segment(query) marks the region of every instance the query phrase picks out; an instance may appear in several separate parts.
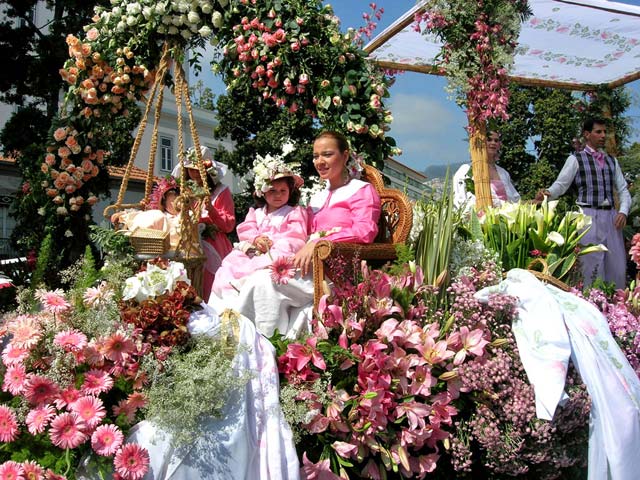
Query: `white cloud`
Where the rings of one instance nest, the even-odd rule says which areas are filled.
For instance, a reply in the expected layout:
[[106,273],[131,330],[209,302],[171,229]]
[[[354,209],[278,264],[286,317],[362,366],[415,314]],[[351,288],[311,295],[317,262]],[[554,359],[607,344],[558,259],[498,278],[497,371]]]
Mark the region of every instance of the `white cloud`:
[[469,156],[464,127],[465,118],[464,114],[454,102],[432,97],[426,92],[420,94],[408,93],[395,93],[393,91],[388,104],[394,118],[389,135],[395,138],[403,153],[397,160],[418,171],[422,171],[429,165],[455,164],[467,161]]

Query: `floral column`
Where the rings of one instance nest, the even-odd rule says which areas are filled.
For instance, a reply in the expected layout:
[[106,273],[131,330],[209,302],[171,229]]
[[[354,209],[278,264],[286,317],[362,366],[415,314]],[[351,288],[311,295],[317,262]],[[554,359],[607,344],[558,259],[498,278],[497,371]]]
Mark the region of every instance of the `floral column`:
[[477,209],[491,204],[486,145],[486,130],[488,122],[508,119],[507,109],[509,98],[507,68],[512,63],[521,23],[531,13],[527,0],[458,0],[454,2],[447,0],[434,0],[428,3],[428,10],[421,11],[416,14],[417,27],[437,35],[443,43],[438,65],[446,74],[449,81],[448,90],[456,96],[457,103],[465,109],[469,120],[470,151],[472,163]]

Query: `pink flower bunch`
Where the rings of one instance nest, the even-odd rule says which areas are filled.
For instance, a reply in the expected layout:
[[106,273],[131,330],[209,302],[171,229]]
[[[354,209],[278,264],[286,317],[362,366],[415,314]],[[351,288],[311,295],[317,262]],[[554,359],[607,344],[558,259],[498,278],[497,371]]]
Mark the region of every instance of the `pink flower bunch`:
[[364,39],[370,39],[373,35],[373,33],[377,27],[377,21],[380,21],[384,12],[384,8],[378,8],[376,3],[371,2],[369,5],[372,13],[365,12],[361,15],[366,23],[365,25],[358,28],[354,38],[354,42],[359,45],[364,44]]
[[[115,471],[124,479],[136,480],[143,476],[148,465],[148,453],[138,446],[123,444],[126,432],[121,429],[135,420],[137,411],[145,405],[146,400],[140,391],[147,379],[140,369],[141,356],[148,352],[148,347],[137,339],[119,331],[99,337],[90,338],[71,324],[71,318],[56,316],[70,308],[60,291],[38,293],[44,309],[41,313],[9,316],[1,333],[5,345],[2,352],[2,360],[5,370],[1,390],[20,399],[27,409],[25,417],[19,416],[12,406],[15,402],[0,404],[0,443],[9,444],[15,441],[23,445],[26,436],[37,436],[41,451],[34,450],[32,454],[61,456],[63,449],[79,450],[78,459],[91,450],[99,456],[113,457]],[[16,465],[6,461],[0,468],[24,476],[36,471],[41,479],[46,469],[34,461]],[[54,472],[50,471],[45,478],[53,478]]]
[[630,257],[631,255],[631,260],[636,264],[636,268],[640,271],[640,233],[636,233],[632,238],[631,242],[631,246],[629,252]]
[[[340,285],[331,302],[326,295],[321,301],[311,337],[304,342],[289,343],[279,358],[279,367],[285,383],[295,388],[298,393],[296,399],[305,405],[309,413],[298,429],[319,435],[314,438],[324,446],[325,456],[313,459],[322,470],[325,466],[327,451],[333,465],[354,464],[354,470],[379,479],[381,469],[399,471],[404,478],[423,478],[436,468],[436,462],[442,454],[444,442],[449,441],[458,410],[454,403],[460,393],[456,370],[472,359],[485,357],[490,334],[483,326],[454,329],[419,314],[427,312],[419,294],[413,298],[417,305],[404,309],[394,296],[403,287],[413,293],[426,291],[418,280],[422,276],[418,268],[415,273],[405,272],[395,276],[362,266],[360,281],[350,286]],[[324,397],[313,386],[328,383]],[[305,470],[314,470],[314,462],[307,459]],[[346,468],[336,472],[347,478]],[[447,318],[441,311],[437,318]]]
[[95,150],[86,139],[86,134],[80,134],[78,130],[71,125],[61,126],[54,131],[53,137],[54,143],[48,147],[41,168],[47,179],[42,184],[48,197],[57,205],[64,210],[59,210],[59,215],[66,215],[69,211],[78,212],[85,203],[90,206],[97,204],[98,198],[92,194],[80,194],[80,190],[86,182],[97,176],[106,156],[106,152],[100,148]]
[[70,58],[59,72],[62,78],[70,85],[76,87],[75,94],[86,106],[82,109],[81,114],[84,118],[99,117],[104,113],[119,114],[126,114],[123,98],[134,101],[147,89],[154,75],[144,66],[136,64],[134,52],[128,47],[116,49],[115,65],[110,65],[100,52],[95,50],[98,37],[97,31],[94,27],[88,34],[85,43],[73,35],[68,35],[66,41],[69,47],[69,54]]
[[[466,106],[470,127],[483,123],[490,119],[506,120],[509,99],[508,80],[506,65],[515,50],[521,17],[530,13],[526,0],[506,0],[496,3],[465,1],[451,9],[448,2],[435,2],[427,11],[416,13],[414,27],[418,32],[423,28],[436,34],[443,42],[441,57],[441,65],[450,78],[450,83],[457,91],[460,103]],[[494,14],[501,11],[499,18]]]

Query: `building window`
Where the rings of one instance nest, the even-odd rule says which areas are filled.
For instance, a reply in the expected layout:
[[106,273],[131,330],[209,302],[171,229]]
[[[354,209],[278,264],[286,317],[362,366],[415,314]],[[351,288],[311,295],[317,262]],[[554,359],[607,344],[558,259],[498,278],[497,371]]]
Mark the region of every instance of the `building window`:
[[173,161],[173,138],[169,137],[160,136],[160,152],[161,162],[160,169],[163,171],[172,171],[174,162]]
[[15,226],[15,219],[9,216],[9,206],[6,204],[1,204],[2,200],[0,197],[0,258],[5,258],[15,256],[16,254],[11,247],[9,239],[12,232]]

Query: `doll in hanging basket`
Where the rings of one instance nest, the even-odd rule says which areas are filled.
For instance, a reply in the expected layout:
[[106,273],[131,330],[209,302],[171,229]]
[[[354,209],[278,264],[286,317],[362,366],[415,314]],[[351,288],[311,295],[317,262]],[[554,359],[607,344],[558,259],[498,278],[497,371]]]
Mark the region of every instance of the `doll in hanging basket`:
[[[215,161],[209,148],[201,145],[201,155],[205,170],[207,172],[206,179],[202,179],[198,168],[196,152],[193,147],[188,150],[185,163],[187,175],[197,186],[202,187],[206,181],[211,195],[205,202],[201,210],[199,222],[202,229],[202,245],[205,255],[203,287],[203,298],[209,298],[215,273],[220,266],[224,257],[231,252],[233,247],[227,235],[232,232],[236,225],[234,203],[230,189],[220,181],[227,171],[226,165]],[[178,179],[181,173],[179,164],[171,174]]]
[[[175,251],[180,239],[179,228],[179,211],[175,201],[179,194],[179,188],[174,178],[170,177],[161,179],[154,187],[145,210],[130,209],[115,213],[111,217],[112,224],[119,226],[132,235],[136,235],[136,232],[147,231],[163,232],[168,234],[168,244],[161,251],[147,252],[151,255],[170,255]],[[146,253],[141,251],[137,248],[138,253]]]

